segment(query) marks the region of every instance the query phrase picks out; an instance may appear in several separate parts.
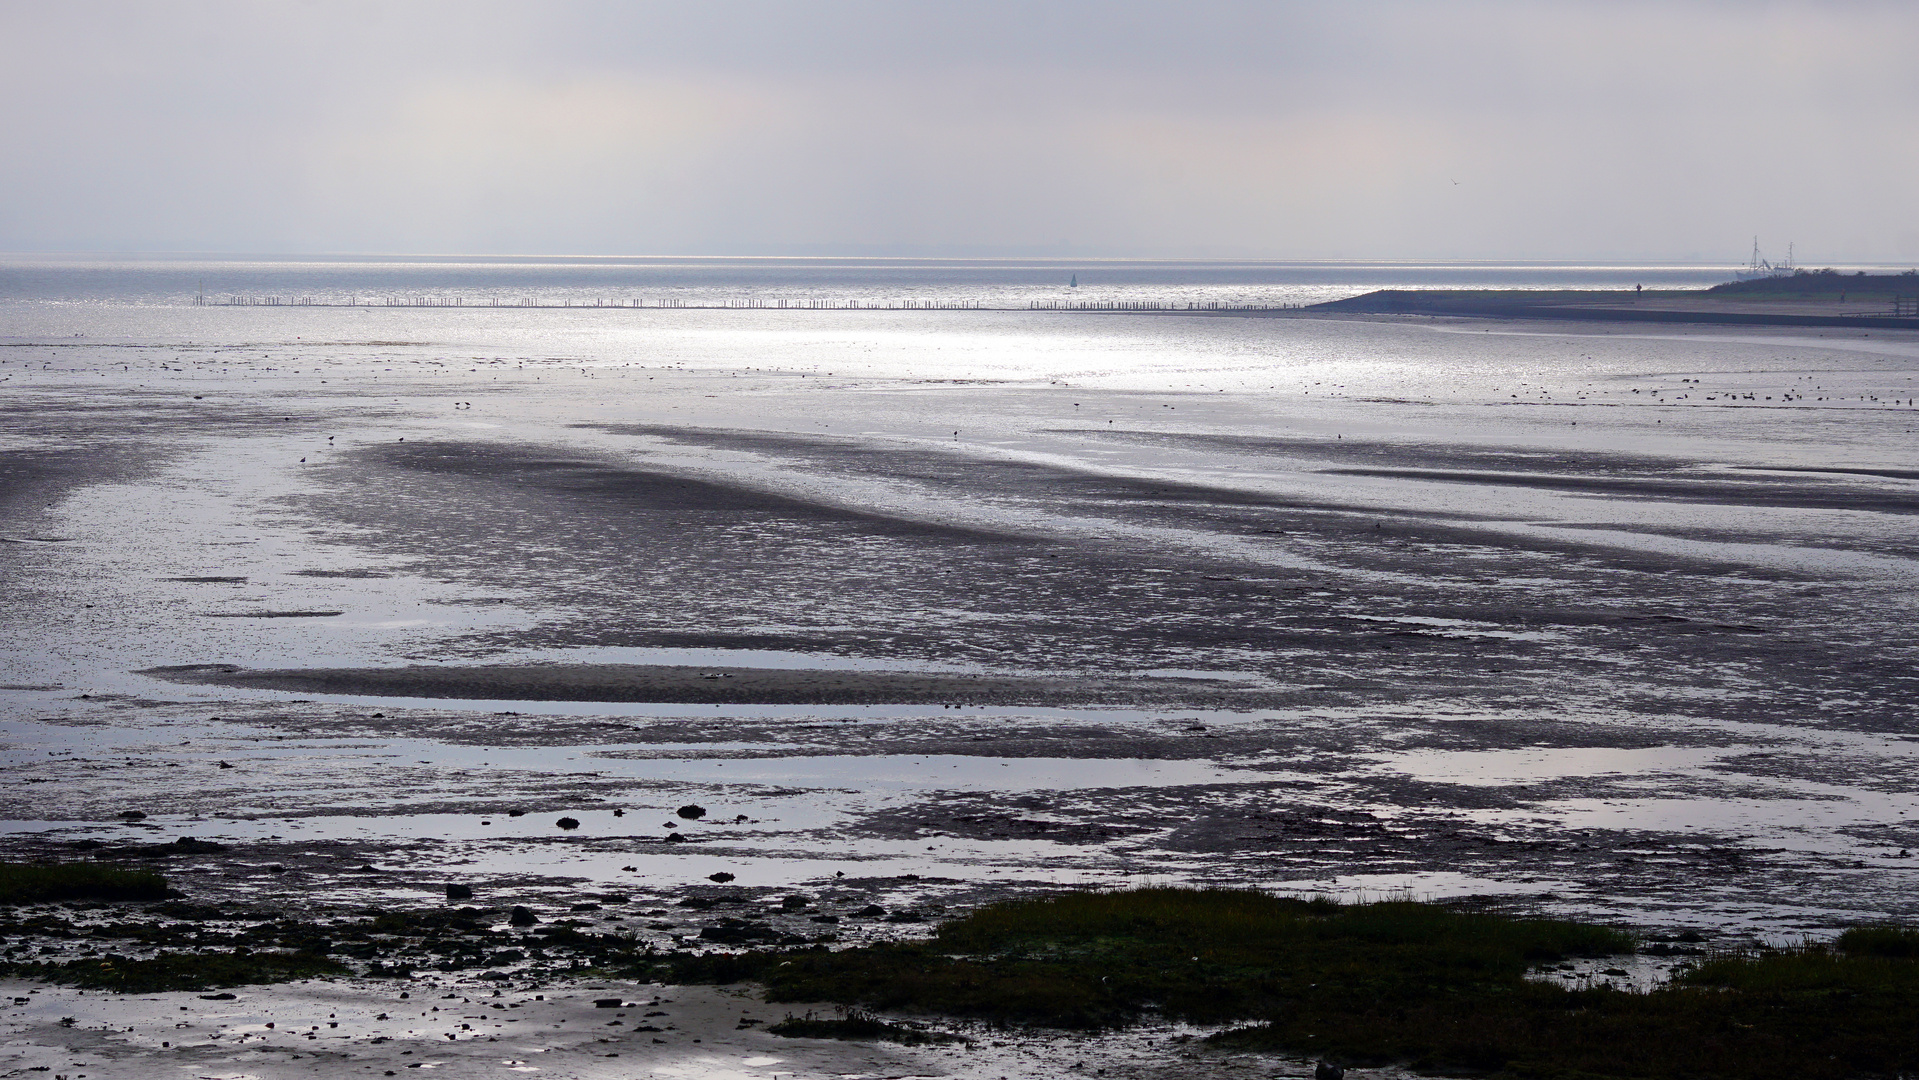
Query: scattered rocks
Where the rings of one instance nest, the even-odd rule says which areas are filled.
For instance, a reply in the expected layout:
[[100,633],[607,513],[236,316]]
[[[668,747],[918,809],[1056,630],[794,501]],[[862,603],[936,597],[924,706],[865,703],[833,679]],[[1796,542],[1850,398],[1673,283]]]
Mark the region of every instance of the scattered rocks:
[[765,924],[732,918],[724,918],[718,926],[702,928],[699,934],[700,940],[720,944],[775,944],[784,941],[788,936]]
[[155,858],[182,855],[202,855],[223,853],[229,850],[228,846],[183,835],[170,844],[136,845],[118,849],[108,849],[106,853],[127,855],[143,858]]

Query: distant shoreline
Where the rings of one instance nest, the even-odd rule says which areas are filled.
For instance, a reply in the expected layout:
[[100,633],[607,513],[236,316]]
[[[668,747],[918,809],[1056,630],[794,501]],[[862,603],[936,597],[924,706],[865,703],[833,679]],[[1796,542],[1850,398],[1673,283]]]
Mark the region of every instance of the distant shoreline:
[[1246,303],[1144,299],[1042,299],[1016,303],[979,299],[834,299],[754,296],[700,301],[675,298],[542,302],[530,296],[515,300],[423,293],[347,298],[306,295],[197,295],[193,305],[222,307],[429,308],[529,310],[930,312],[946,311],[1278,317],[1338,315],[1409,316],[1573,321],[1919,330],[1919,274],[1841,274],[1823,271],[1721,284],[1702,289],[1384,289],[1321,303]]
[[1919,276],[1816,273],[1729,283],[1704,290],[1383,290],[1311,306],[1306,312],[1437,316],[1483,318],[1902,329],[1919,329]]

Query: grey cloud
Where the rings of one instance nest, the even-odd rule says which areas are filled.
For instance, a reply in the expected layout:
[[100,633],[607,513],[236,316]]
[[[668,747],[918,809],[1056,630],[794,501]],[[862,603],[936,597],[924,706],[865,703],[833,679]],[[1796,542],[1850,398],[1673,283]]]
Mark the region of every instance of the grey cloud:
[[1755,230],[1828,261],[1919,259],[1919,219],[1906,194],[1919,160],[1919,15],[1898,4],[1375,3],[980,3],[136,4],[0,6],[0,90],[13,105],[0,119],[13,167],[0,174],[0,248],[640,253],[798,250],[1031,251],[1068,241],[1081,253],[1341,258],[1737,258]]

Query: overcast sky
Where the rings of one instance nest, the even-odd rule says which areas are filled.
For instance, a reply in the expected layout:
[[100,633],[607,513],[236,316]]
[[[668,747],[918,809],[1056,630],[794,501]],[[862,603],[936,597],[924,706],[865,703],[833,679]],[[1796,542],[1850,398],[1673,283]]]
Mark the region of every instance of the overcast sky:
[[0,250],[606,254],[1045,254],[1332,259],[1745,259],[1755,233],[1775,256],[1795,241],[1802,263],[1919,260],[1919,3],[1348,2],[728,2],[355,3],[348,0],[136,3],[0,0]]

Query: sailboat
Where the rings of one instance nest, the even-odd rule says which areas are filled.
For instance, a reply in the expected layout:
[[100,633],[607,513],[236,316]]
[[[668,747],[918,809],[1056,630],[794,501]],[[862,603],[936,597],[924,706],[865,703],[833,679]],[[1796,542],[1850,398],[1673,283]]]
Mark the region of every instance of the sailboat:
[[1736,280],[1744,281],[1778,277],[1791,277],[1795,272],[1790,244],[1788,257],[1784,263],[1779,265],[1772,264],[1762,257],[1757,238],[1755,237],[1751,261],[1745,269],[1735,271]]

